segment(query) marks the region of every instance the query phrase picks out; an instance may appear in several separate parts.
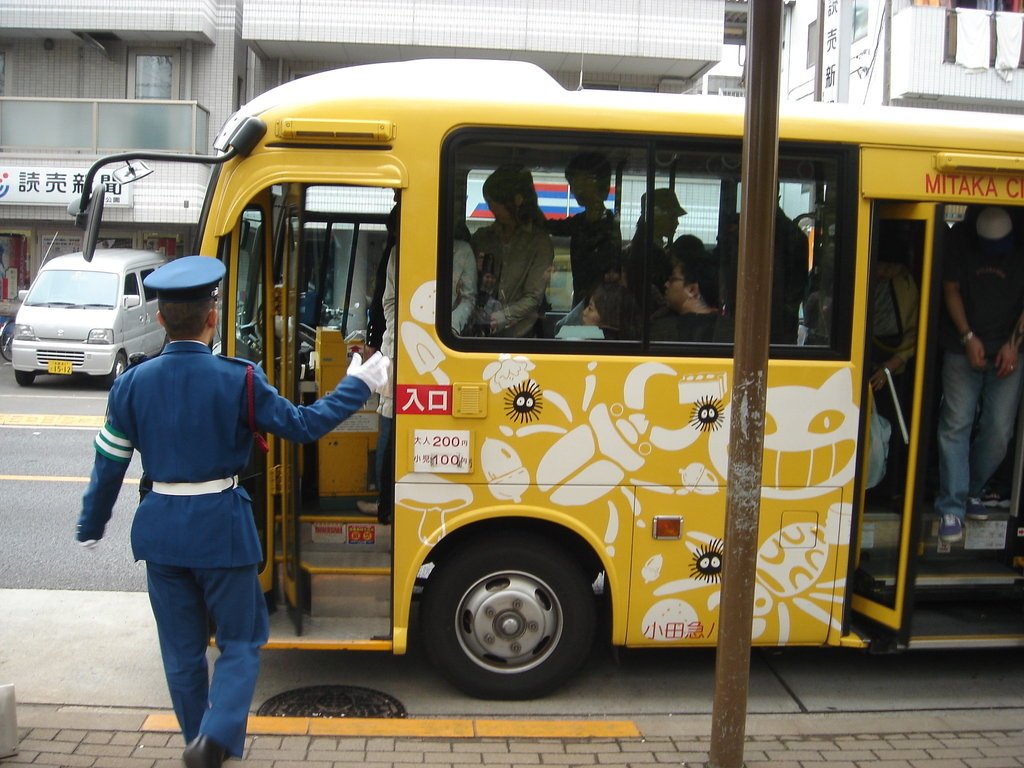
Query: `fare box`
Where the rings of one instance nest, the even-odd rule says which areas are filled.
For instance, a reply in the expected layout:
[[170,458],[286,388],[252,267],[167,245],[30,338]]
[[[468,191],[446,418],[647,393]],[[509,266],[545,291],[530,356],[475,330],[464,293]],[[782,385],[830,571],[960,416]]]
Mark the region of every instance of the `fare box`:
[[464,474],[472,472],[472,443],[471,430],[417,429],[413,432],[412,455],[413,472],[419,472],[441,474]]

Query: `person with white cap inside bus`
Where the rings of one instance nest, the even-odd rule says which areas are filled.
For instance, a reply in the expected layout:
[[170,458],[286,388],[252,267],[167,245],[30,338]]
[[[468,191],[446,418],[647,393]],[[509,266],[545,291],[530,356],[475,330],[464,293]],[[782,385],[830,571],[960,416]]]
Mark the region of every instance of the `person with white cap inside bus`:
[[[1015,238],[1012,219],[1004,208],[988,206],[981,209],[972,228],[969,223],[974,209],[951,237],[943,274],[943,296],[946,310],[941,340],[944,351],[942,370],[942,403],[938,422],[939,488],[934,507],[939,516],[938,538],[945,544],[962,540],[965,520],[987,519],[990,510],[979,500],[983,489],[1002,461],[1013,432],[1021,389],[1019,348],[1024,336],[1024,259]],[[979,404],[981,409],[972,441]]]
[[[170,340],[160,355],[129,369],[112,384],[105,424],[95,440],[95,462],[78,521],[76,539],[90,549],[102,538],[134,450],[138,450],[153,489],[139,503],[130,532],[134,558],[146,561],[148,589],[172,704],[186,743],[183,758],[187,768],[217,768],[227,756],[242,756],[248,715],[259,669],[259,649],[268,639],[267,607],[257,573],[263,558],[248,493],[238,485],[238,475],[247,465],[255,438],[264,430],[299,443],[319,439],[359,408],[387,383],[389,361],[378,353],[364,363],[354,354],[347,376],[333,390],[309,406],[297,406],[277,393],[260,369],[247,361],[213,355],[210,346],[218,324],[217,287],[226,272],[223,263],[213,258],[187,255],[155,270],[143,283],[158,294],[158,318]],[[209,680],[206,656],[210,617],[215,625],[215,639],[220,652]]]

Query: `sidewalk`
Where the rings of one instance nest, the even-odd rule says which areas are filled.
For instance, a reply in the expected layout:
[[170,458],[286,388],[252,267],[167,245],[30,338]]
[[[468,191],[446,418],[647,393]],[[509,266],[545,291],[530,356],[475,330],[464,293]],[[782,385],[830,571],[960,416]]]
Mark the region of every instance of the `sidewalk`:
[[[300,718],[254,718],[244,761],[229,761],[226,765],[250,768],[366,768],[466,766],[703,766],[708,759],[710,716],[701,715],[640,717],[633,721],[590,719],[556,721],[523,719],[459,720],[416,718],[401,720],[323,720]],[[778,768],[1016,768],[1024,765],[1024,708],[1012,709],[901,713],[751,716],[747,721],[745,765]],[[0,762],[5,767],[23,764],[107,768],[180,768],[182,743],[169,712],[18,704],[19,754]]]

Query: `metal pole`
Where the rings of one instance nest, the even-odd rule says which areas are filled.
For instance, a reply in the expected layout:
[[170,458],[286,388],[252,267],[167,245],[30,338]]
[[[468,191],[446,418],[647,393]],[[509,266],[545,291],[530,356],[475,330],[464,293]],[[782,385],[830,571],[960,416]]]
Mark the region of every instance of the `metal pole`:
[[737,303],[730,433],[730,456],[727,480],[727,513],[709,764],[710,768],[742,768],[743,760],[761,486],[775,220],[777,201],[779,67],[782,0],[750,0],[747,37],[748,60],[742,167],[742,192],[737,292],[745,298]]

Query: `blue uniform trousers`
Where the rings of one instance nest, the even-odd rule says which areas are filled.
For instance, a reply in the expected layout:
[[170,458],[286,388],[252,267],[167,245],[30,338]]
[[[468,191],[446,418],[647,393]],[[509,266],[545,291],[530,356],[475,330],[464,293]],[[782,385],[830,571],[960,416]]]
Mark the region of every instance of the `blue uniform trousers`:
[[[269,622],[265,600],[259,583],[256,565],[227,568],[188,568],[147,562],[148,590],[157,628],[164,667],[173,707],[187,744],[200,734],[208,735],[234,757],[242,757],[249,711],[259,671],[259,649],[268,640]],[[209,680],[206,654],[209,636],[207,612],[216,624],[216,643],[220,653],[214,664],[213,681]]]

